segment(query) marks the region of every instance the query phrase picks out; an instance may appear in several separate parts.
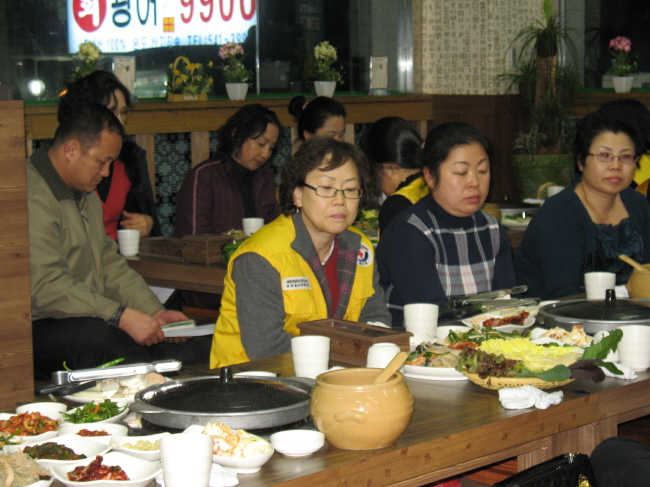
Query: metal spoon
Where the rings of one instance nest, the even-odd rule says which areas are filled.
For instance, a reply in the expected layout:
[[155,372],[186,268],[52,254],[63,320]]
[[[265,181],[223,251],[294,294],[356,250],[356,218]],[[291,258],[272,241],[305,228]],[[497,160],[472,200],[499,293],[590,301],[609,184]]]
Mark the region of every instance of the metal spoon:
[[631,258],[626,255],[622,254],[617,257],[625,262],[630,265],[638,271],[644,273],[650,273],[649,269],[645,268],[640,264]]
[[380,384],[385,382],[392,377],[392,376],[402,365],[406,360],[409,354],[408,352],[402,351],[397,354],[391,361],[375,378],[370,384]]

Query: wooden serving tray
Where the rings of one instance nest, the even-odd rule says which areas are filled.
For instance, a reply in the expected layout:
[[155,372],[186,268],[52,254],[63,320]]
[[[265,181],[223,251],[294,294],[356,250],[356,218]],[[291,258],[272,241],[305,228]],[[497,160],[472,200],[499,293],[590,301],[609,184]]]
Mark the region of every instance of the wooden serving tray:
[[331,339],[330,348],[330,360],[349,365],[365,367],[367,358],[368,349],[375,343],[387,342],[397,344],[402,351],[409,351],[409,339],[412,334],[403,330],[397,330],[344,320],[330,318],[328,319],[318,320],[300,323],[296,326],[300,329],[302,335],[316,335],[327,336]]

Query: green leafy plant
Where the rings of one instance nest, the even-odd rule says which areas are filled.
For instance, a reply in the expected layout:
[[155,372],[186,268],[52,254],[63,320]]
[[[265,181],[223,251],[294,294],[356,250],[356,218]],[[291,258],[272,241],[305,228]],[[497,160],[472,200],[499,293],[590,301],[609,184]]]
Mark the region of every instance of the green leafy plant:
[[311,72],[311,77],[319,81],[333,81],[339,83],[342,81],[342,75],[339,68],[332,65],[337,59],[337,49],[330,45],[328,41],[324,41],[314,47],[314,56],[315,60],[313,68]]
[[168,91],[173,94],[196,95],[203,94],[207,94],[210,90],[213,83],[213,79],[208,69],[213,67],[213,63],[209,62],[207,67],[200,63],[191,63],[187,57],[179,56],[174,62],[168,66]]
[[[517,149],[530,154],[562,154],[563,138],[571,117],[571,108],[577,94],[582,88],[581,73],[578,67],[578,51],[570,36],[570,30],[563,26],[557,14],[553,14],[550,0],[544,0],[543,7],[544,19],[523,28],[515,37],[508,49],[518,48],[517,67],[515,72],[503,73],[497,76],[497,80],[507,82],[506,93],[512,93],[519,90],[521,104],[524,112],[523,129],[517,137]],[[558,63],[558,54],[562,54],[565,60],[563,64]]]
[[77,64],[70,78],[70,82],[72,82],[88,75],[99,69],[98,65],[101,53],[101,51],[96,44],[91,41],[81,42],[79,46],[79,50],[73,57]]
[[252,77],[251,73],[244,67],[243,62],[245,55],[243,48],[239,43],[230,42],[221,46],[219,50],[219,57],[225,61],[225,64],[220,67],[223,73],[225,82],[228,83],[242,83],[250,81]]

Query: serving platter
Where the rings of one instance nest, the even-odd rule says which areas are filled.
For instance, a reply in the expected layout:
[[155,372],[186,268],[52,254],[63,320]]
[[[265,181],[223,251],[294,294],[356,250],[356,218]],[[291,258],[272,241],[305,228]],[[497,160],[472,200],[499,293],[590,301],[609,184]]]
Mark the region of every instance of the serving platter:
[[[522,311],[516,311],[515,313],[511,312],[507,314],[491,313],[486,313],[462,320],[465,325],[478,329],[482,328],[482,323],[486,320],[492,318],[502,318],[520,313]],[[522,333],[529,328],[535,323],[535,315],[531,314],[526,319],[522,325],[511,324],[493,327],[491,329],[507,333],[512,333],[516,331]]]
[[438,381],[464,381],[469,379],[453,368],[413,366],[411,365],[404,365],[403,372],[405,377],[416,379]]
[[482,379],[475,373],[462,372],[469,380],[478,385],[487,389],[496,390],[504,388],[513,388],[530,385],[540,389],[550,389],[560,387],[573,381],[575,379],[569,379],[562,381],[546,381],[536,378],[517,378],[495,377],[489,377]]

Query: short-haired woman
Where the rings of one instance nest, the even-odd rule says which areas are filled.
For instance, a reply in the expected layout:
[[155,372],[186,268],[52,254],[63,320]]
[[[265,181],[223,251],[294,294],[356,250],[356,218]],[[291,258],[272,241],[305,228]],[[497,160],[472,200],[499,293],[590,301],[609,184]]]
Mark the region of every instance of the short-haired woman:
[[390,316],[386,307],[383,292],[379,285],[372,244],[363,234],[350,226],[356,217],[360,199],[365,190],[368,171],[366,159],[361,150],[352,145],[327,138],[318,137],[305,141],[283,169],[280,190],[280,199],[283,215],[256,232],[239,247],[229,262],[221,310],[215,329],[210,364],[212,368],[290,352],[290,338],[299,334],[298,323],[331,317],[355,321],[374,322],[390,325]]
[[328,97],[317,97],[309,102],[302,96],[298,96],[291,99],[288,110],[290,114],[294,116],[297,121],[298,143],[316,136],[333,138],[338,141],[343,141],[346,129],[345,125],[346,111],[343,105],[335,99]]
[[412,303],[431,303],[445,306],[452,295],[466,295],[514,286],[515,280],[510,242],[505,230],[496,218],[480,210],[488,194],[490,178],[491,143],[474,127],[464,122],[452,122],[437,126],[428,134],[423,151],[423,171],[430,193],[408,209],[400,213],[382,234],[377,250],[377,256],[382,285],[395,326],[403,325],[403,306]]

